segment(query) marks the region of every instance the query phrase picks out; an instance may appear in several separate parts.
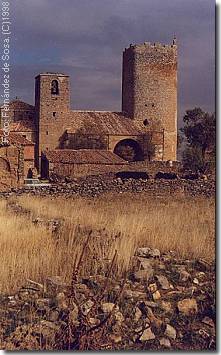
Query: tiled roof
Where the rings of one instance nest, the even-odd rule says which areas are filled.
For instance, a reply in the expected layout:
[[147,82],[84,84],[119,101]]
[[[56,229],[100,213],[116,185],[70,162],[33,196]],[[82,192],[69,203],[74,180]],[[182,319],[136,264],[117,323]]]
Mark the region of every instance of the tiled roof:
[[23,110],[27,111],[31,110],[33,111],[35,109],[34,106],[17,99],[10,101],[9,105],[10,109],[19,110]]
[[55,163],[63,163],[88,164],[126,164],[127,162],[115,154],[110,151],[102,150],[83,149],[81,150],[69,150],[65,149],[67,150],[56,150],[45,152],[44,153],[44,154],[50,162]]
[[24,132],[35,131],[36,129],[33,121],[29,120],[23,120],[15,122],[14,122],[10,124],[10,131],[13,132]]
[[[9,135],[8,140],[10,144],[25,145],[34,145],[34,143],[30,141],[26,138],[19,134],[14,133],[10,132]],[[0,137],[3,137],[3,130],[0,130]]]
[[118,112],[100,111],[71,111],[70,116],[70,125],[67,126],[67,132],[70,133],[80,132],[83,133],[99,134],[128,135],[132,135],[141,134],[145,132],[146,128],[141,121],[136,121],[126,117],[122,113]]

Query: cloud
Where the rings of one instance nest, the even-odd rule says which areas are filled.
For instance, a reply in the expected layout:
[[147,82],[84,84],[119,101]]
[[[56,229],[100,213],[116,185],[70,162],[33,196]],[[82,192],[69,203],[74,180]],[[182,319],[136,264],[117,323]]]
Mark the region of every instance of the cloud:
[[74,108],[120,110],[121,106],[121,76],[122,50],[131,43],[141,43],[145,41],[169,43],[176,33],[179,47],[179,112],[181,117],[185,109],[196,106],[201,106],[210,111],[214,111],[215,83],[215,70],[214,66],[215,58],[215,1],[206,0],[82,0],[13,0],[12,8],[14,33],[13,38],[13,94],[23,98],[29,102],[33,102],[33,94],[34,76],[41,71],[59,71],[67,73],[71,76],[72,94],[72,104]]

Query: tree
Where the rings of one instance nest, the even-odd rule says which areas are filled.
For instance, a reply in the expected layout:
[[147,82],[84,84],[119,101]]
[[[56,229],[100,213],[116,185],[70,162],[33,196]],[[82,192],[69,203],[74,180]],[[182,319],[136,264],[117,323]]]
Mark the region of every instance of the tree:
[[216,125],[215,114],[210,114],[204,111],[200,108],[195,108],[192,110],[187,110],[185,115],[183,119],[184,123],[184,127],[181,130],[184,134],[190,147],[197,148],[201,150],[203,159],[205,158],[206,151],[210,150],[214,150],[215,146]]
[[183,133],[187,143],[186,148],[183,153],[183,161],[184,167],[188,167],[195,171],[203,171],[205,167],[207,153],[209,153],[211,159],[211,155],[215,155],[216,124],[215,115],[214,113],[212,114],[205,112],[200,108],[195,108],[192,110],[187,110],[185,115],[183,119],[184,127],[180,130],[182,135]]
[[184,143],[184,138],[183,133],[179,132],[177,134],[177,148],[179,149],[182,145],[183,141]]
[[187,147],[183,153],[183,165],[186,170],[190,169],[194,172],[196,173],[197,172],[203,173],[205,170],[205,162],[202,155],[202,151],[199,148],[195,147]]

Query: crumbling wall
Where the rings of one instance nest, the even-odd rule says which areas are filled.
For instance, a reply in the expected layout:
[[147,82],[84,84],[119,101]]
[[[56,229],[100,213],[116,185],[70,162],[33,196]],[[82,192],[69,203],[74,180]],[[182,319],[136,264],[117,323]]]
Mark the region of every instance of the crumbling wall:
[[115,173],[125,171],[129,171],[146,172],[150,178],[155,178],[155,176],[158,172],[173,173],[178,175],[182,167],[180,162],[172,162],[172,167],[170,162],[162,161],[150,161],[152,162],[144,161],[139,162],[121,164],[79,164],[51,163],[44,165],[48,167],[46,167],[47,173],[44,172],[45,177],[49,177],[56,175],[56,176],[74,178],[83,177],[102,174]]
[[62,177],[67,177],[74,178],[87,176],[104,174],[108,173],[121,171],[127,169],[128,165],[126,163],[121,165],[103,164],[68,164],[60,163],[54,164],[50,163],[49,166],[49,177],[55,175]]
[[24,176],[24,154],[23,147],[9,146],[3,146],[5,147],[0,147],[0,191],[8,190],[8,188],[13,187],[17,187],[23,184]]

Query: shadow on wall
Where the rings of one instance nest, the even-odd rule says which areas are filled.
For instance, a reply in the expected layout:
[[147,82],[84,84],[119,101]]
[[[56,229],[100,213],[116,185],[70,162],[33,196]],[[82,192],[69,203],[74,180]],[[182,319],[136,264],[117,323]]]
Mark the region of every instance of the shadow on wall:
[[5,171],[9,172],[11,171],[9,162],[4,158],[0,157],[0,171]]

